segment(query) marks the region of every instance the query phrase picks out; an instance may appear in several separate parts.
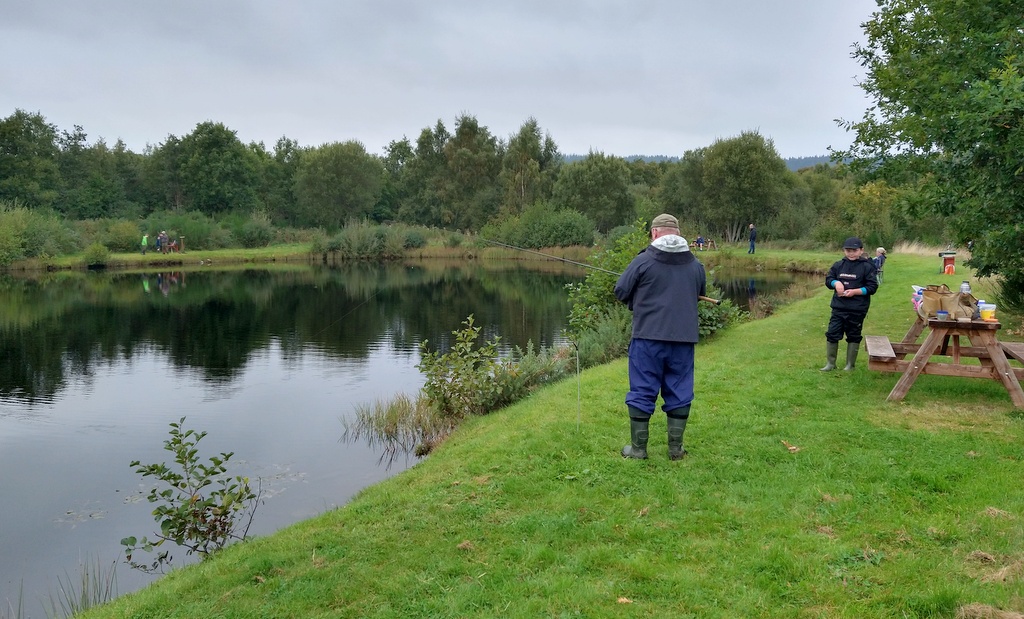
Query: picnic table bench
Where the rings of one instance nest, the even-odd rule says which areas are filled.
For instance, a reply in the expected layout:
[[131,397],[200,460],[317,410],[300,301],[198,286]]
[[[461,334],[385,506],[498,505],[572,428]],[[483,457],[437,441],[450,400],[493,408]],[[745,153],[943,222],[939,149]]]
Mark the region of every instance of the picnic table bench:
[[[888,396],[889,401],[902,401],[919,375],[924,374],[992,379],[1003,382],[1016,408],[1024,408],[1024,391],[1019,383],[1024,377],[1024,367],[1011,367],[1008,357],[1024,364],[1024,343],[998,342],[996,335],[1001,323],[976,320],[951,320],[925,319],[918,317],[901,342],[891,342],[887,336],[864,336],[865,346],[868,356],[868,368],[875,371],[900,373],[901,377]],[[926,327],[929,332],[922,344],[915,343]],[[969,345],[963,346],[960,338],[966,338]],[[976,359],[977,363],[963,363],[969,359]]]

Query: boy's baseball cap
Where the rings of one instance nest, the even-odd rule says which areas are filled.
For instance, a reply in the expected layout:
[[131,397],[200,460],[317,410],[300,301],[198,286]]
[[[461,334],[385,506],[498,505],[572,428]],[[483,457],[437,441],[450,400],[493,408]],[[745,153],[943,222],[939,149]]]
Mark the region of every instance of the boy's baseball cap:
[[850,237],[845,240],[843,247],[845,249],[862,249],[863,245],[862,241],[857,237]]

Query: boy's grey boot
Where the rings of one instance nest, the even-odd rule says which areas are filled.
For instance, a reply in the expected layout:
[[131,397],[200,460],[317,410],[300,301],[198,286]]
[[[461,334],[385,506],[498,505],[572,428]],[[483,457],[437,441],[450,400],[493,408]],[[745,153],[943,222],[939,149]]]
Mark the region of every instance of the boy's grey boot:
[[640,459],[648,459],[647,448],[649,433],[649,418],[639,419],[630,417],[630,426],[631,442],[623,448],[622,453],[623,458]]
[[683,446],[683,438],[688,419],[690,407],[686,406],[681,408],[666,412],[667,416],[668,454],[670,460],[681,460],[687,453]]
[[830,371],[835,369],[838,352],[839,342],[827,342],[827,364],[819,370],[822,371]]
[[859,350],[859,342],[857,343],[848,343],[847,350],[847,361],[844,370],[849,371],[855,370],[854,369]]

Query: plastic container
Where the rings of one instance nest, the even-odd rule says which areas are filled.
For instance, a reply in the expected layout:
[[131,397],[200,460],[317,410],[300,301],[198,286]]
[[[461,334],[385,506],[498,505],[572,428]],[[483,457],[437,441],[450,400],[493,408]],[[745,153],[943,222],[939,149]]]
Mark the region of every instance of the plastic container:
[[986,304],[979,305],[979,307],[981,320],[989,322],[998,322],[995,316],[996,306],[995,304]]
[[971,294],[971,288],[969,282],[965,279],[960,286],[960,294]]
[[949,320],[950,316],[949,317],[949,312],[944,310],[940,310],[936,312],[936,318],[939,320]]

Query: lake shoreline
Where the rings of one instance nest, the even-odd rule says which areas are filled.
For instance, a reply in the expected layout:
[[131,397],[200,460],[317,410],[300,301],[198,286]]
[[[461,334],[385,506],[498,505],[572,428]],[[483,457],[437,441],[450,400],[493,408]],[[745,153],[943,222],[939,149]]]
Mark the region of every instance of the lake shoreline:
[[[1020,610],[1021,579],[995,576],[1018,568],[1024,532],[1017,523],[1024,506],[1018,487],[1024,466],[1019,457],[1024,428],[1000,383],[927,375],[915,386],[914,397],[895,405],[885,399],[896,378],[858,366],[854,372],[820,372],[823,332],[830,311],[824,285],[812,299],[795,303],[766,320],[745,323],[724,332],[698,353],[697,396],[686,438],[690,457],[673,463],[664,454],[664,415],[653,418],[649,461],[625,461],[617,454],[629,434],[622,397],[626,389],[626,362],[617,360],[545,388],[509,408],[469,420],[429,458],[397,476],[366,489],[346,505],[245,544],[236,545],[208,561],[176,571],[151,586],[85,613],[83,617],[420,616],[754,616],[782,619],[816,612],[831,616],[952,616],[970,606]],[[931,259],[906,257],[874,297],[864,333],[897,335],[915,316],[905,294],[910,284],[936,280]]]

